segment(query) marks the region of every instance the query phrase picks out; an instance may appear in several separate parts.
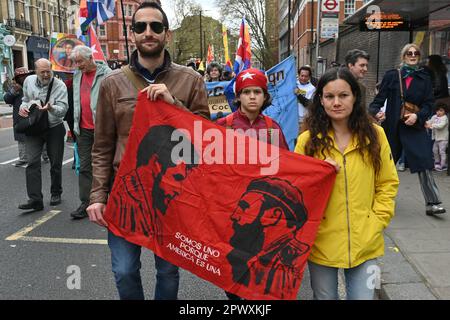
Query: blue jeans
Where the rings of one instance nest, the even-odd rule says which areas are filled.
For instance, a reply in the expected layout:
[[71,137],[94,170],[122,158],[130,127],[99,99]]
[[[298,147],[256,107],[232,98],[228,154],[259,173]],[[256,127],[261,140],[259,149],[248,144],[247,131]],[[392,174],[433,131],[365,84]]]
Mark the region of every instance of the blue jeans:
[[[347,300],[373,300],[374,296],[374,290],[377,283],[374,281],[379,281],[379,278],[375,278],[375,273],[379,270],[375,259],[366,261],[366,262],[354,268],[344,269],[344,271],[346,286]],[[339,268],[329,267],[316,264],[308,260],[308,267],[310,273],[311,285],[313,292],[314,300],[339,300],[338,289],[338,272]]]
[[[140,273],[141,263],[140,259],[141,251],[141,246],[129,242],[122,238],[115,235],[110,231],[108,231],[108,244],[111,251],[112,270],[114,274],[117,289],[121,300],[144,300],[144,295]],[[155,265],[157,272],[156,277],[155,300],[176,300],[179,286],[179,272],[178,267],[162,259],[154,254],[155,261]]]

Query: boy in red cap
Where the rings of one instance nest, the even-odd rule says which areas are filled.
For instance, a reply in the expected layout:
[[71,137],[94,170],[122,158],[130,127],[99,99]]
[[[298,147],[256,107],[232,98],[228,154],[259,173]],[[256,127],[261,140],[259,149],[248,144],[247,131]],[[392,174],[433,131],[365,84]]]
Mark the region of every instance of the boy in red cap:
[[[288,146],[280,126],[271,118],[262,114],[262,111],[271,104],[271,97],[268,92],[267,79],[266,75],[258,69],[247,69],[239,74],[236,79],[235,86],[235,90],[236,98],[234,102],[237,106],[238,110],[224,118],[217,120],[217,124],[228,128],[248,130],[249,129],[255,129],[258,135],[257,139],[261,139],[260,135],[264,128],[269,131],[267,135],[268,142],[274,144],[283,149],[289,150]],[[277,142],[272,141],[273,130],[278,130],[279,133]]]
[[[271,118],[262,114],[262,111],[271,104],[271,97],[268,92],[267,79],[266,75],[258,69],[247,69],[239,74],[236,79],[235,86],[235,91],[236,97],[234,102],[238,109],[233,113],[223,118],[218,119],[216,123],[219,125],[234,129],[242,129],[246,131],[249,129],[255,129],[258,140],[262,140],[267,139],[269,143],[275,144],[280,148],[289,150],[283,133],[279,125]],[[231,300],[242,300],[236,295],[225,291],[227,297]],[[273,130],[278,130],[278,140],[274,143],[273,138]],[[265,131],[260,129],[268,130],[267,134],[262,137],[259,135]]]

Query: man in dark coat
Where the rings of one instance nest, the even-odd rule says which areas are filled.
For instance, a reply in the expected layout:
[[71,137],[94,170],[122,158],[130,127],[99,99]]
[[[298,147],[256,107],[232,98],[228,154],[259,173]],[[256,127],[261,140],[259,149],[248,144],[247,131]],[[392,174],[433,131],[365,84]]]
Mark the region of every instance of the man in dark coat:
[[[35,73],[30,71],[25,67],[21,67],[16,69],[15,68],[14,76],[13,80],[14,80],[8,90],[4,95],[4,101],[8,104],[12,105],[13,109],[13,124],[15,125],[18,121],[20,117],[18,113],[20,106],[22,102],[23,92],[22,88],[25,78],[29,75]],[[18,142],[19,157],[18,161],[13,164],[17,167],[27,165],[27,161],[25,149],[25,134],[18,133],[14,129],[14,140]]]

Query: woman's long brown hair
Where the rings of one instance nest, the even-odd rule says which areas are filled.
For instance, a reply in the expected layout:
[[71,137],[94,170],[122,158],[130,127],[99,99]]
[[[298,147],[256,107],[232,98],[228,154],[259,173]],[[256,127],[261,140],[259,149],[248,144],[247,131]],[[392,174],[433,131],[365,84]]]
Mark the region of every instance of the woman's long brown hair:
[[361,104],[361,91],[358,82],[347,68],[339,67],[328,70],[320,79],[312,102],[308,108],[308,113],[305,120],[307,128],[310,132],[310,137],[305,146],[305,153],[310,156],[318,155],[322,155],[325,160],[327,152],[329,154],[333,146],[333,141],[328,135],[328,131],[332,128],[331,121],[324,109],[320,100],[323,94],[323,89],[329,82],[341,79],[345,81],[350,85],[352,92],[356,99],[348,121],[348,126],[353,135],[356,135],[360,154],[364,159],[364,150],[367,150],[372,165],[377,175],[381,166],[381,159],[380,152],[381,148],[377,132],[373,124],[373,120],[368,114],[366,107]]

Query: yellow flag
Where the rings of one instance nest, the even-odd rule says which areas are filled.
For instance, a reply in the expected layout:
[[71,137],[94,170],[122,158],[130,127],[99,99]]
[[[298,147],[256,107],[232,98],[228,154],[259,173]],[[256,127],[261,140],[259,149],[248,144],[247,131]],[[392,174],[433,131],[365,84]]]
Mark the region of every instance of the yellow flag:
[[230,59],[229,54],[228,42],[227,29],[225,25],[222,25],[223,39],[224,45],[225,63],[227,65],[231,68],[231,63]]
[[205,69],[203,61],[201,61],[198,68],[199,71],[205,71]]

